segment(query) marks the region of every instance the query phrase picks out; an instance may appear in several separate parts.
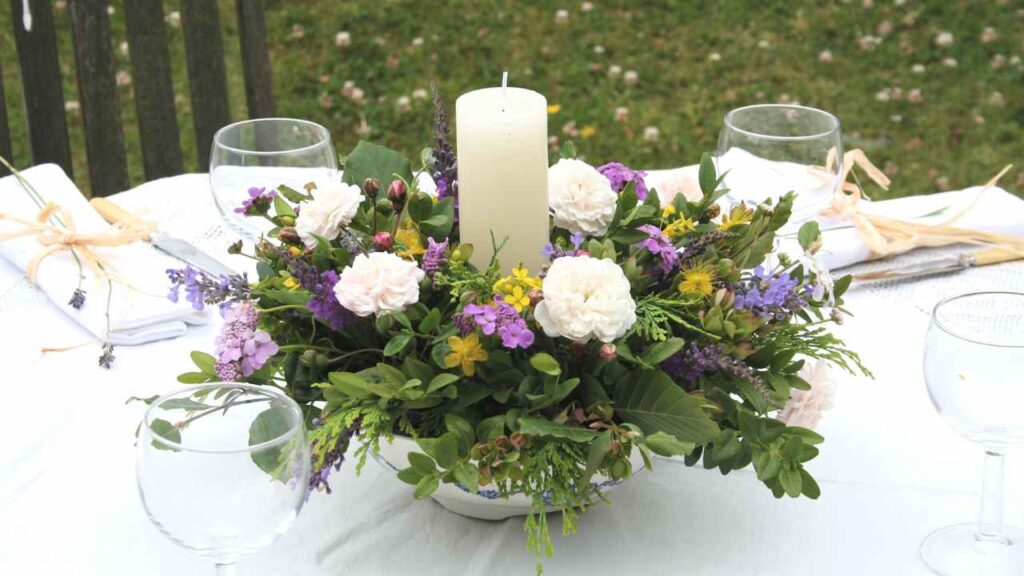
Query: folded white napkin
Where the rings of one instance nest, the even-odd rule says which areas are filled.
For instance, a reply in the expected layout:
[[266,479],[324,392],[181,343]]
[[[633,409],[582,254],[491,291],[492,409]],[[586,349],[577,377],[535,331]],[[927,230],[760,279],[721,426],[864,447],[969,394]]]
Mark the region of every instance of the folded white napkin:
[[[115,345],[135,345],[184,335],[187,324],[204,324],[207,315],[192,310],[188,303],[175,304],[166,298],[169,285],[165,269],[183,267],[182,263],[164,254],[144,241],[116,247],[94,249],[125,284],[114,281],[110,307],[111,342]],[[101,340],[106,338],[107,329],[106,306],[109,284],[88,267],[84,268],[85,279],[81,286],[86,292],[86,303],[77,311],[68,303],[78,283],[79,267],[70,251],[63,250],[52,253],[40,262],[36,275],[36,283],[55,305],[72,319]],[[56,203],[72,216],[77,233],[99,233],[110,228],[58,165],[46,164],[26,169],[21,173],[47,202]],[[0,212],[34,221],[40,209],[13,175],[0,179]],[[24,271],[31,259],[43,249],[33,236],[0,241],[0,255]],[[21,224],[0,220],[0,233],[21,229]]]
[[[952,226],[979,231],[1024,236],[1024,200],[998,187],[993,187],[982,193],[982,186],[977,186],[962,190],[879,201],[861,201],[860,205],[865,212],[923,224],[938,224],[972,203],[976,203]],[[848,220],[819,217],[817,219],[822,229],[823,246],[817,256],[828,269],[836,269],[872,259],[872,254]],[[693,165],[671,170],[650,170],[645,181],[649,188],[657,188],[663,204],[667,204],[676,193],[682,193],[692,200],[699,198],[698,165]],[[758,203],[768,196],[775,196],[788,190],[783,177],[771,178],[762,170],[766,183],[764,197],[755,197],[748,192],[743,199]],[[792,235],[780,239],[780,250],[787,252],[799,252],[799,245]],[[742,175],[742,167],[733,166],[736,176],[749,183],[750,178]],[[785,163],[778,163],[783,173],[792,166]]]

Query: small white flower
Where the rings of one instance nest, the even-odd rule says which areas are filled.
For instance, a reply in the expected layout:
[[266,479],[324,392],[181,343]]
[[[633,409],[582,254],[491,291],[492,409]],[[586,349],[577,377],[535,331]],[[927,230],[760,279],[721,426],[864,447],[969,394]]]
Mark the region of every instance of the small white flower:
[[364,317],[385,312],[399,312],[418,301],[419,295],[419,284],[426,274],[414,262],[405,260],[394,254],[384,251],[357,255],[352,264],[342,271],[334,290],[338,302],[345,308],[360,317]]
[[64,104],[64,108],[66,112],[77,113],[80,109],[80,105],[79,101],[75,100],[67,100]]
[[865,51],[871,51],[878,47],[881,44],[882,40],[881,38],[869,35],[865,35],[859,37],[857,41],[860,48]]
[[580,160],[563,158],[549,169],[548,184],[548,195],[549,205],[554,214],[554,222],[556,226],[573,232],[580,232],[589,236],[601,236],[605,234],[614,214],[618,195],[612,190],[609,180],[593,167]]
[[998,38],[998,34],[994,27],[985,27],[982,33],[981,38],[981,42],[986,44],[990,43],[994,41]]
[[55,0],[54,5],[55,9],[59,10],[63,10],[66,9],[67,4],[65,0]]
[[776,418],[789,426],[793,426],[813,429],[819,424],[824,412],[832,408],[834,402],[835,388],[828,365],[824,360],[818,360],[813,364],[806,364],[798,373],[799,377],[805,380],[810,386],[809,390],[791,389],[790,398]]
[[409,96],[405,95],[400,95],[396,100],[396,107],[399,112],[409,112],[411,109],[411,100]]
[[119,50],[121,54],[127,56],[129,53],[129,46],[127,41],[122,41],[119,45]]
[[991,62],[991,67],[994,69],[999,69],[1005,66],[1007,61],[1006,57],[1001,54],[996,54],[993,58]]
[[891,90],[887,88],[877,92],[875,95],[875,99],[880,102],[886,102],[890,101],[891,97]]
[[335,34],[334,40],[336,47],[346,47],[351,45],[351,36],[350,32],[346,31],[340,31]]
[[181,20],[180,11],[170,11],[165,18],[165,21],[172,27],[176,28],[180,26]]
[[915,74],[923,74],[925,71],[925,66],[922,64],[914,64],[911,68],[911,72]]
[[1009,61],[1008,61],[1011,66],[1017,66],[1021,64],[1021,57],[1018,55],[1014,55],[1010,57]]
[[946,57],[948,58],[943,59],[942,64],[947,67],[951,68],[955,68],[959,65],[956,59],[951,57]]
[[945,191],[949,189],[949,185],[950,183],[948,177],[942,176],[935,179],[935,184],[940,191]]
[[598,259],[587,256],[559,257],[551,265],[543,281],[542,289],[543,299],[535,308],[535,318],[548,336],[568,338],[576,342],[585,343],[595,338],[605,343],[612,342],[626,333],[636,320],[635,303],[630,294],[630,285],[621,268],[610,259]]
[[825,51],[820,52],[818,58],[820,63],[829,63],[833,62],[833,56],[832,52],[828,50],[823,50]]
[[658,127],[654,126],[648,126],[644,128],[643,137],[644,140],[650,142],[654,142],[658,140],[660,135],[660,131]]
[[594,7],[593,3],[592,3],[588,1],[582,3],[580,7],[581,11],[585,13],[588,13],[592,11]]
[[563,125],[562,130],[563,134],[570,138],[574,138],[579,135],[579,131],[577,127],[576,123],[573,119],[572,121],[567,122]]
[[918,87],[910,90],[907,96],[907,100],[912,103],[920,103],[923,99],[922,91]]
[[364,90],[358,87],[353,87],[351,91],[350,96],[351,100],[357,104],[363,104],[365,101],[365,94]]
[[291,33],[293,39],[301,39],[304,37],[305,33],[304,27],[300,24],[293,24],[292,27],[292,35]]
[[634,70],[628,70],[623,74],[623,79],[625,84],[630,87],[635,86],[638,82],[638,73]]
[[884,20],[878,25],[877,30],[878,34],[883,37],[887,35],[892,32],[893,28],[893,24],[888,20]]
[[766,40],[761,39],[757,44],[758,48],[763,49],[769,49],[772,45]]
[[121,70],[116,73],[115,80],[117,86],[129,86],[132,82],[131,75],[127,71]]
[[300,204],[299,214],[295,223],[296,229],[306,246],[315,246],[317,241],[314,235],[330,240],[335,239],[339,234],[354,218],[364,197],[357,185],[348,185],[338,182],[320,184],[313,193],[313,199]]
[[903,119],[902,115],[898,114],[894,114],[890,116],[890,120],[894,123],[901,123]]
[[116,8],[112,5],[108,5],[107,8],[107,12],[109,16],[113,16],[116,12]]
[[569,20],[569,14],[568,10],[561,9],[556,12],[555,17],[555,22],[559,24],[566,24]]
[[595,45],[593,48],[593,52],[598,55],[604,54],[605,50],[604,46],[600,45]]
[[628,107],[616,107],[614,114],[614,118],[616,122],[624,122],[628,119],[629,111]]
[[420,88],[416,89],[412,92],[412,98],[418,100],[424,100],[428,98],[428,92],[424,89]]
[[934,41],[937,46],[944,47],[948,47],[954,43],[954,37],[952,33],[947,31],[940,31],[936,36]]
[[421,47],[424,43],[424,38],[420,37],[416,37],[412,39],[411,44],[414,47]]
[[988,104],[995,107],[1000,107],[1000,108],[1005,106],[1005,99],[1002,93],[998,91],[993,91],[989,97]]
[[622,75],[622,70],[621,66],[613,64],[613,65],[609,66],[608,71],[608,76],[611,78],[617,78]]
[[361,117],[360,122],[355,131],[358,136],[364,137],[368,137],[372,134],[373,130],[371,126],[368,123],[365,117]]
[[985,117],[979,114],[975,114],[973,117],[973,122],[977,125],[983,125],[985,122]]
[[716,62],[717,62],[721,60],[721,55],[717,52],[711,52],[708,57],[709,61]]

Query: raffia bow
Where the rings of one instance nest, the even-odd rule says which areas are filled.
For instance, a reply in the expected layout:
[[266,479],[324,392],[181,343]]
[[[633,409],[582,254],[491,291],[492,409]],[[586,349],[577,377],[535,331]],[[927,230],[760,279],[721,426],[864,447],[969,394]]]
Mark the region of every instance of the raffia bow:
[[[0,241],[24,237],[34,237],[44,248],[27,263],[25,271],[28,278],[35,285],[37,271],[42,261],[50,255],[66,250],[71,251],[85,264],[101,276],[111,277],[112,268],[94,249],[100,247],[113,247],[129,244],[145,238],[154,231],[155,225],[135,220],[126,221],[103,232],[93,233],[78,233],[71,214],[55,203],[47,203],[37,215],[34,221],[5,213],[0,213],[0,221],[9,221],[22,225],[23,228],[0,233]],[[49,222],[54,216],[63,223],[63,228]]]
[[[843,155],[842,187],[833,197],[831,205],[822,211],[822,215],[842,217],[850,221],[871,253],[872,258],[879,258],[908,251],[920,247],[932,247],[963,243],[986,246],[1024,258],[1024,237],[972,230],[955,226],[956,222],[977,205],[983,195],[997,183],[1013,166],[1008,164],[996,176],[989,180],[968,204],[940,222],[927,224],[896,219],[864,211],[860,203],[864,194],[859,183],[848,181],[855,166],[861,168],[870,179],[884,189],[888,189],[890,179],[869,160],[862,150],[856,148]],[[835,154],[830,154],[826,163],[826,171],[834,164]]]

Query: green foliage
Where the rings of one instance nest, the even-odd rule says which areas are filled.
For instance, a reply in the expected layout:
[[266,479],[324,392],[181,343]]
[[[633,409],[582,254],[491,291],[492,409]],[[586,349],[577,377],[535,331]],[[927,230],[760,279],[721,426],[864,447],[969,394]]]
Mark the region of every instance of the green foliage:
[[615,402],[616,413],[627,422],[635,424],[647,434],[662,432],[672,435],[679,441],[702,445],[714,438],[718,433],[718,426],[704,410],[704,403],[700,398],[686,393],[663,372],[655,370],[635,370],[616,387]]
[[399,153],[380,145],[364,141],[360,141],[353,151],[346,158],[342,181],[348,184],[361,185],[368,177],[377,180],[380,185],[377,198],[386,197],[387,188],[391,181],[397,178],[407,181],[412,179],[411,163]]

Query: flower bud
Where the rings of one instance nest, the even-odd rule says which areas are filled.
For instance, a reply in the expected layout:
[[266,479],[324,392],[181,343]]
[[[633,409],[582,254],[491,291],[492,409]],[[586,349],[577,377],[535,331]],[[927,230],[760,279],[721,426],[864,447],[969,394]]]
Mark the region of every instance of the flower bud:
[[380,184],[376,179],[370,178],[366,178],[363,183],[363,191],[365,195],[371,198],[375,198],[380,188]]
[[534,289],[530,291],[528,295],[530,302],[530,307],[536,307],[543,299],[543,293],[539,290]]
[[374,245],[381,250],[387,251],[391,249],[394,244],[393,239],[390,233],[385,231],[380,231],[374,235]]
[[719,216],[721,212],[721,207],[717,204],[713,204],[707,208],[706,215],[710,218],[715,218]]
[[837,324],[843,324],[843,317],[842,312],[838,309],[833,309],[831,313],[831,320]]
[[393,204],[389,200],[385,199],[381,199],[376,202],[376,210],[382,214],[387,215],[393,212],[395,208]]
[[295,217],[291,216],[280,216],[279,219],[283,226],[295,226]]
[[390,184],[387,190],[387,197],[392,203],[399,204],[404,202],[407,190],[404,181],[395,178]]
[[615,345],[608,343],[602,345],[599,351],[599,356],[602,360],[607,362],[614,360],[617,356],[617,351]]
[[301,239],[295,228],[291,227],[283,227],[278,230],[278,237],[283,243],[294,244],[299,243]]
[[242,240],[238,240],[230,245],[227,250],[228,254],[240,254],[242,249],[243,244]]
[[316,363],[317,353],[315,350],[305,350],[300,357],[300,362],[304,365],[311,367],[315,367]]

